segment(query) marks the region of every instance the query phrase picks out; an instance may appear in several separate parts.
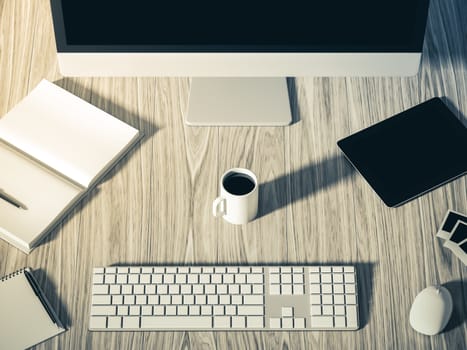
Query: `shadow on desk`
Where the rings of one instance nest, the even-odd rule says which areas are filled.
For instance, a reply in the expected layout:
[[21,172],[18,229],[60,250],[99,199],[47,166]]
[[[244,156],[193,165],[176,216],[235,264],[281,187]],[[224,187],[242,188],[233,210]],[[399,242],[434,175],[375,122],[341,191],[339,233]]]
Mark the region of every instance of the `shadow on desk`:
[[260,204],[258,218],[265,216],[290,204],[312,195],[336,184],[346,178],[354,175],[356,171],[346,159],[344,155],[340,154],[331,157],[305,167],[267,182],[260,184],[259,190]]
[[[52,230],[42,239],[38,246],[54,240],[60,230],[77,212],[82,210],[92,199],[100,191],[99,186],[109,180],[124,167],[136,151],[141,145],[152,137],[157,131],[157,127],[152,123],[145,120],[135,113],[131,112],[115,103],[111,100],[101,96],[90,89],[86,88],[71,78],[62,78],[54,83],[84,100],[90,103],[120,120],[138,129],[142,134],[142,138],[134,144],[108,172],[95,183],[93,187],[88,189],[86,193]],[[89,96],[94,97],[92,101],[84,96]],[[96,104],[94,100],[100,101]]]
[[42,269],[36,269],[32,272],[46,297],[50,304],[52,308],[56,313],[64,328],[69,329],[71,325],[71,320],[65,305],[61,302],[56,292],[56,287],[48,277],[46,271]]
[[447,288],[451,294],[453,301],[453,309],[451,317],[446,327],[443,331],[443,333],[451,331],[456,328],[460,326],[467,321],[467,316],[466,309],[467,301],[465,298],[467,294],[467,281],[461,280],[457,280],[455,281],[451,281],[443,284],[443,286]]
[[352,263],[340,261],[326,262],[299,262],[295,263],[281,262],[272,262],[264,262],[244,263],[220,262],[212,263],[212,262],[180,263],[170,262],[172,263],[150,262],[134,262],[130,263],[122,262],[109,265],[112,267],[129,267],[133,266],[142,267],[146,266],[150,267],[159,266],[228,266],[298,266],[328,265],[345,266],[355,266],[358,288],[357,300],[359,308],[359,329],[363,329],[368,323],[370,317],[373,294],[373,284],[375,263],[371,262],[359,263]]

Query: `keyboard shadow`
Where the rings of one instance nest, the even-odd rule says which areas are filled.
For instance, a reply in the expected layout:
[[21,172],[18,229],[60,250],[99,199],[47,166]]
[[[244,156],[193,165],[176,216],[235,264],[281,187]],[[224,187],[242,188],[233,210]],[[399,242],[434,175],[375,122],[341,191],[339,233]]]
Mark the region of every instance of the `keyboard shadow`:
[[358,289],[358,297],[357,297],[359,309],[359,330],[363,329],[368,323],[370,318],[373,295],[373,290],[374,270],[376,263],[372,262],[356,263],[340,261],[326,262],[312,262],[299,262],[295,263],[281,262],[270,263],[270,262],[241,263],[223,262],[218,262],[214,263],[210,262],[186,263],[182,262],[178,263],[174,262],[168,263],[155,262],[151,263],[145,262],[124,262],[111,264],[110,267],[142,267],[146,266],[150,267],[161,266],[205,266],[209,267],[224,266],[293,266],[348,266],[355,266]]

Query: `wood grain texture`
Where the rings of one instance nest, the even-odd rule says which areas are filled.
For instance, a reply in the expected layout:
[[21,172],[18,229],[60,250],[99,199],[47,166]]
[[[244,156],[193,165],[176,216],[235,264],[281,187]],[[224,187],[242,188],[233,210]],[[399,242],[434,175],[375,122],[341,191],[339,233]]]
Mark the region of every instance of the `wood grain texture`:
[[[288,80],[295,123],[287,128],[198,128],[184,126],[182,112],[186,106],[190,83],[189,78],[63,78],[58,70],[49,4],[47,0],[0,0],[0,115],[4,115],[44,77],[144,132],[145,137],[29,256],[0,240],[0,276],[27,265],[34,269],[43,288],[69,329],[66,333],[40,345],[36,349],[242,349],[247,348],[270,349],[466,349],[467,270],[434,235],[448,208],[467,213],[466,176],[396,209],[386,208],[362,178],[358,176],[338,152],[336,140],[434,96],[441,96],[461,120],[467,124],[467,2],[463,0],[432,0],[421,68],[418,76],[405,78],[316,78],[302,77]],[[355,332],[181,332],[93,333],[88,331],[91,267],[116,264],[211,263],[289,263],[354,263],[358,270],[362,328]],[[219,177],[227,169],[236,166],[249,167],[260,179],[260,217],[249,225],[233,226],[211,216],[211,202],[217,194]],[[407,321],[413,297],[422,289],[431,284],[446,284],[453,294],[455,313],[446,331],[438,336],[426,337],[412,331]]]

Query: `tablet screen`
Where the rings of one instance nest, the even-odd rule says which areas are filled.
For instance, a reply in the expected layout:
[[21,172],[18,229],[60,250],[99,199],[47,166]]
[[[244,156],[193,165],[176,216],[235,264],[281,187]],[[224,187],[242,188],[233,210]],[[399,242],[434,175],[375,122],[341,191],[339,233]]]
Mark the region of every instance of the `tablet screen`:
[[462,123],[444,104],[439,98],[434,98],[419,105],[376,124],[339,141],[338,145],[350,161],[368,182],[386,204],[391,207],[397,206],[466,173],[467,169],[467,130]]

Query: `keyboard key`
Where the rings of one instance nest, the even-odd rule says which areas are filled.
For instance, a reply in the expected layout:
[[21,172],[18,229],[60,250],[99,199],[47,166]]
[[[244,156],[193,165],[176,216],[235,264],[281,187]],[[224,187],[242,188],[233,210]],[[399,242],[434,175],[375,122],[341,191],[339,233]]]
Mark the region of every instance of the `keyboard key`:
[[92,288],[92,294],[108,294],[109,292],[109,285],[93,285]]
[[263,294],[263,285],[253,285],[252,288],[252,293],[255,294]]
[[216,286],[211,284],[207,285],[205,285],[205,289],[204,293],[207,294],[215,294],[216,292]]
[[337,305],[334,307],[334,311],[336,315],[345,315],[345,307],[342,305]]
[[126,275],[118,274],[117,276],[116,283],[121,284],[127,284],[128,280],[128,275]]
[[333,315],[333,306],[327,305],[323,305],[323,315]]
[[133,288],[133,293],[136,294],[144,294],[145,290],[144,292],[144,285],[134,285]]
[[293,315],[293,308],[291,307],[282,307],[281,311],[282,317],[292,317]]
[[223,317],[214,317],[213,319],[214,323],[214,327],[219,328],[230,328],[230,317],[226,316],[221,316]]
[[345,283],[353,283],[355,282],[354,275],[354,274],[347,273],[344,275],[345,281]]
[[346,303],[349,304],[356,304],[356,298],[355,294],[349,294],[351,295],[346,295]]
[[264,328],[264,317],[246,317],[246,324],[247,328]]
[[322,298],[322,303],[325,304],[333,304],[333,296],[331,295],[323,295]]
[[334,286],[333,284],[334,293],[337,294],[343,294],[344,292],[344,285],[342,284],[335,284]]
[[211,317],[197,316],[182,316],[160,317],[155,316],[149,317],[142,316],[141,319],[141,329],[152,329],[157,330],[161,329],[174,330],[181,329],[179,330],[192,329],[208,329],[212,327],[212,322]]
[[141,272],[144,274],[151,274],[153,271],[152,267],[142,267]]
[[114,274],[110,274],[112,275],[105,275],[104,282],[107,284],[115,284],[116,282],[116,275]]
[[139,283],[139,275],[135,274],[132,274],[128,275],[128,283],[132,284],[136,284]]
[[165,309],[166,313],[166,315],[176,315],[177,313],[177,306],[173,305],[167,305]]
[[125,295],[124,298],[124,304],[127,305],[135,304],[136,299],[135,296],[136,295]]
[[164,315],[165,313],[165,306],[154,306],[153,311],[155,316],[156,315]]
[[246,305],[252,304],[255,305],[262,305],[264,302],[264,300],[262,295],[244,295],[243,299],[243,303]]
[[231,305],[227,305],[226,307],[225,305],[225,314],[228,315],[236,315],[236,306]]
[[177,314],[180,315],[188,315],[188,306],[184,305],[181,305],[177,307]]
[[110,305],[111,303],[111,296],[109,295],[93,295],[92,298],[92,304],[95,305]]
[[111,316],[116,315],[117,307],[115,306],[111,306],[105,305],[107,306],[92,306],[91,309],[91,315],[104,316]]
[[252,285],[242,285],[241,284],[240,289],[241,294],[252,294]]
[[223,276],[223,283],[225,283],[229,284],[234,283],[234,275],[232,274],[227,274]]
[[346,327],[345,326],[345,317],[340,316],[336,316],[335,319],[335,327],[342,328]]
[[92,329],[106,329],[107,327],[107,319],[106,317],[98,316],[91,316],[90,319],[89,328]]
[[124,316],[129,315],[129,306],[118,306],[117,309],[117,315]]
[[130,306],[129,309],[129,315],[131,315],[135,316],[140,314],[141,313],[140,310],[140,306]]
[[163,277],[163,275],[159,274],[152,274],[151,277],[151,283],[155,284],[159,284],[162,283]]
[[282,328],[285,329],[292,329],[293,327],[293,319],[291,318],[282,318]]
[[232,328],[245,328],[245,317],[239,316],[233,316],[231,319],[232,324]]
[[256,284],[262,284],[263,282],[263,275],[261,274],[254,274],[250,275],[247,275],[247,283]]
[[343,275],[341,274],[333,274],[333,283],[343,283]]
[[336,294],[335,296],[334,294],[334,304],[341,305],[345,304],[344,299],[344,295],[340,294]]
[[330,274],[322,274],[321,277],[321,282],[324,283],[331,283],[332,281],[332,275]]
[[328,284],[323,284],[322,287],[322,293],[325,294],[331,294],[332,292],[332,285]]
[[201,315],[212,315],[212,306],[208,305],[202,305],[201,308]]
[[347,273],[354,273],[355,269],[354,270],[354,266],[345,266],[344,268],[344,272]]
[[140,283],[145,284],[149,284],[151,279],[151,275],[147,274],[145,274],[140,276]]
[[244,274],[237,274],[239,275],[235,275],[235,283],[239,284],[243,284],[246,283],[246,275]]
[[147,304],[147,295],[138,295],[137,294],[135,303],[139,305],[143,305]]
[[263,315],[264,313],[264,307],[262,306],[250,306],[240,305],[237,307],[238,315]]
[[175,281],[176,283],[181,284],[187,283],[187,277],[184,273],[183,275],[177,275]]
[[164,284],[173,284],[175,280],[175,276],[172,274],[167,274],[163,276],[164,278],[163,277]]
[[198,283],[198,275],[193,274],[189,274],[187,278],[187,282],[191,284],[193,284]]
[[282,285],[281,286],[281,294],[284,295],[292,295],[292,286],[289,284],[284,284]]
[[357,309],[356,305],[346,306],[347,324],[347,326],[353,328],[357,328],[358,324],[357,317]]
[[198,305],[190,305],[189,308],[189,315],[200,315],[201,311],[201,307]]
[[214,274],[212,275],[211,276],[211,283],[219,284],[222,283],[222,276],[219,274]]
[[313,315],[309,318],[311,318],[311,328],[317,329],[321,329],[332,328],[333,326],[333,317],[331,316],[313,316]]
[[121,286],[119,285],[111,285],[108,287],[110,287],[109,289],[109,293],[113,295],[120,294],[121,292]]
[[355,293],[355,285],[353,284],[346,284],[345,287],[345,293]]
[[213,306],[213,314],[216,315],[225,315],[225,310],[224,306],[216,305],[217,306]]
[[145,288],[145,294],[156,294],[156,286],[154,285],[146,285]]
[[152,306],[145,305],[147,306],[142,306],[141,310],[141,314],[147,316],[153,315],[152,314]]
[[122,328],[122,317],[114,316],[112,317],[108,317],[107,322],[107,328],[110,329],[118,329]]
[[291,275],[287,274],[282,274],[281,277],[281,282],[284,283],[290,283],[292,282]]

